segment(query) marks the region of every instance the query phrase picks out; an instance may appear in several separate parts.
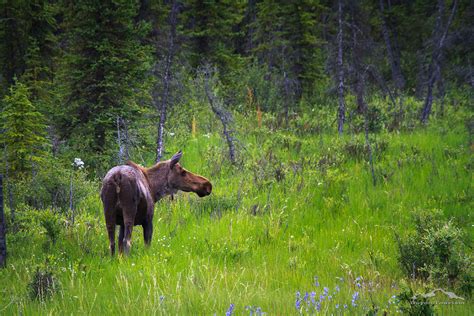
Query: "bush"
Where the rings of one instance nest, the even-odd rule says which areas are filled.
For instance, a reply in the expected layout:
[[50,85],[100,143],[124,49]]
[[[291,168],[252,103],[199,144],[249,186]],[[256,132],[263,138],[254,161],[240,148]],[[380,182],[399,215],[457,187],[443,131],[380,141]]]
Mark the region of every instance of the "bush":
[[60,286],[59,282],[55,276],[52,271],[45,267],[37,267],[37,268],[32,280],[29,285],[29,293],[31,299],[36,299],[42,301],[50,297],[59,290]]
[[441,211],[437,210],[418,212],[414,213],[415,231],[403,239],[396,235],[399,251],[399,262],[408,277],[416,278],[433,282],[439,287],[444,286],[448,286],[459,290],[470,297],[473,286],[473,280],[470,254],[468,255],[468,247],[464,244],[462,230],[454,225],[451,221],[446,221],[441,219]]
[[434,315],[433,306],[429,302],[427,298],[417,293],[410,287],[406,285],[402,285],[402,289],[400,293],[395,297],[397,302],[398,307],[402,313],[409,315],[419,316],[424,315]]
[[[70,186],[72,181],[73,190],[72,201],[74,206],[78,205],[80,201],[89,195],[97,192],[97,185],[86,179],[86,171],[76,169],[68,163],[62,162],[54,158],[50,158],[47,163],[39,165],[34,175],[24,175],[20,178],[14,179],[10,179],[10,186],[5,186],[6,189],[10,188],[12,192],[14,208],[22,204],[38,209],[51,207],[55,209],[58,208],[65,212],[69,208],[70,202]],[[6,197],[9,193],[5,192]]]
[[58,215],[49,210],[44,210],[46,211],[39,211],[38,216],[39,223],[45,230],[47,238],[48,237],[52,244],[55,244],[58,239],[59,235],[60,235],[61,229],[60,219]]

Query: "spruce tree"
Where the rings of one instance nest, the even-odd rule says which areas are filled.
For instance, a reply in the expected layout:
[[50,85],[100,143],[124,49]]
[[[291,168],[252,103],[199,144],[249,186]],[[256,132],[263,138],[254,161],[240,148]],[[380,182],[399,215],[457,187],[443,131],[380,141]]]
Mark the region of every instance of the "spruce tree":
[[101,153],[105,150],[107,142],[106,134],[114,129],[117,116],[126,119],[133,119],[133,115],[139,111],[138,101],[145,93],[144,79],[151,66],[150,56],[152,51],[143,41],[148,31],[148,25],[142,21],[136,22],[139,7],[136,1],[106,1],[80,0],[72,3],[65,10],[65,22],[63,26],[66,33],[66,47],[64,71],[62,77],[66,84],[64,88],[65,94],[64,103],[67,107],[62,123],[65,136],[70,136],[74,133],[79,137],[84,148],[90,148],[97,153]]
[[218,66],[222,73],[225,74],[236,69],[240,66],[241,59],[236,48],[236,42],[240,34],[238,27],[244,17],[244,3],[240,1],[225,0],[223,1],[215,1],[191,0],[186,2],[183,14],[183,33],[187,39],[186,46],[190,64],[194,67],[198,67],[208,63]]
[[46,127],[43,116],[29,99],[28,90],[25,84],[17,81],[10,89],[10,91],[4,98],[2,102],[3,109],[0,113],[0,141],[6,149],[6,158],[11,171],[18,175],[19,174],[29,171],[34,163],[40,162],[44,156],[46,143],[45,132]]

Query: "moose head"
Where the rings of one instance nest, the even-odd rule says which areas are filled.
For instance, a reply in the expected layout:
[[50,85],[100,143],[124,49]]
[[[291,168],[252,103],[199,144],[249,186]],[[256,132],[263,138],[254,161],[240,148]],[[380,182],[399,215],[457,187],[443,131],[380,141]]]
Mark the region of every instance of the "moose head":
[[182,151],[178,151],[169,161],[165,162],[168,164],[170,170],[167,175],[167,183],[171,190],[178,190],[186,192],[192,192],[196,193],[199,197],[203,197],[211,194],[212,189],[212,185],[209,180],[201,176],[195,174],[182,167],[179,163],[179,161],[182,155]]

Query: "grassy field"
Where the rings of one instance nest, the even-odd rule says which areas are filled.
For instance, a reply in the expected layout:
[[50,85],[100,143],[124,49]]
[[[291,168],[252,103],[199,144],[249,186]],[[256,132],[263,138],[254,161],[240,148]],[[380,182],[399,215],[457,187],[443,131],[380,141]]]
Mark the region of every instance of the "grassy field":
[[[110,258],[101,205],[98,195],[99,181],[95,195],[86,198],[79,207],[75,225],[61,228],[59,239],[53,245],[40,226],[21,221],[22,215],[19,209],[19,228],[8,236],[9,258],[7,268],[0,270],[0,315],[71,314],[115,314],[136,315],[187,314],[224,315],[234,303],[234,314],[296,315],[298,301],[304,314],[316,313],[312,300],[324,295],[319,307],[321,313],[341,315],[366,314],[376,305],[379,312],[397,313],[398,307],[392,296],[397,295],[405,282],[415,288],[423,288],[423,283],[406,279],[398,263],[398,251],[395,234],[404,235],[415,228],[411,215],[414,211],[439,209],[465,231],[466,243],[472,244],[472,211],[473,207],[472,156],[468,134],[463,126],[418,129],[412,132],[378,134],[372,140],[376,181],[374,187],[362,136],[307,135],[297,136],[284,132],[252,131],[245,135],[245,148],[241,149],[242,164],[234,168],[225,163],[225,146],[218,135],[203,135],[172,146],[183,148],[182,166],[210,178],[214,188],[212,196],[201,199],[194,195],[179,193],[172,202],[168,197],[157,204],[154,221],[154,235],[151,247],[145,250],[141,228],[134,229],[132,252],[128,258]],[[37,267],[50,269],[57,279],[58,289],[51,297],[43,301],[30,299],[30,285]],[[467,315],[474,309],[472,301],[467,298],[461,304],[433,305],[438,314]],[[438,297],[439,301],[447,301],[446,297]],[[62,214],[59,219],[63,224],[65,219]],[[313,311],[305,310],[310,304]]]

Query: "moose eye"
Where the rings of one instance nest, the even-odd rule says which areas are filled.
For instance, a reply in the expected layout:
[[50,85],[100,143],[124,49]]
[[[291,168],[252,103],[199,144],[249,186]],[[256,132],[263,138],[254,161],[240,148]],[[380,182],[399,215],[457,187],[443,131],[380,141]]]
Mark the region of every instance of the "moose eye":
[[186,171],[184,170],[182,171],[181,172],[181,176],[185,176],[186,175]]

